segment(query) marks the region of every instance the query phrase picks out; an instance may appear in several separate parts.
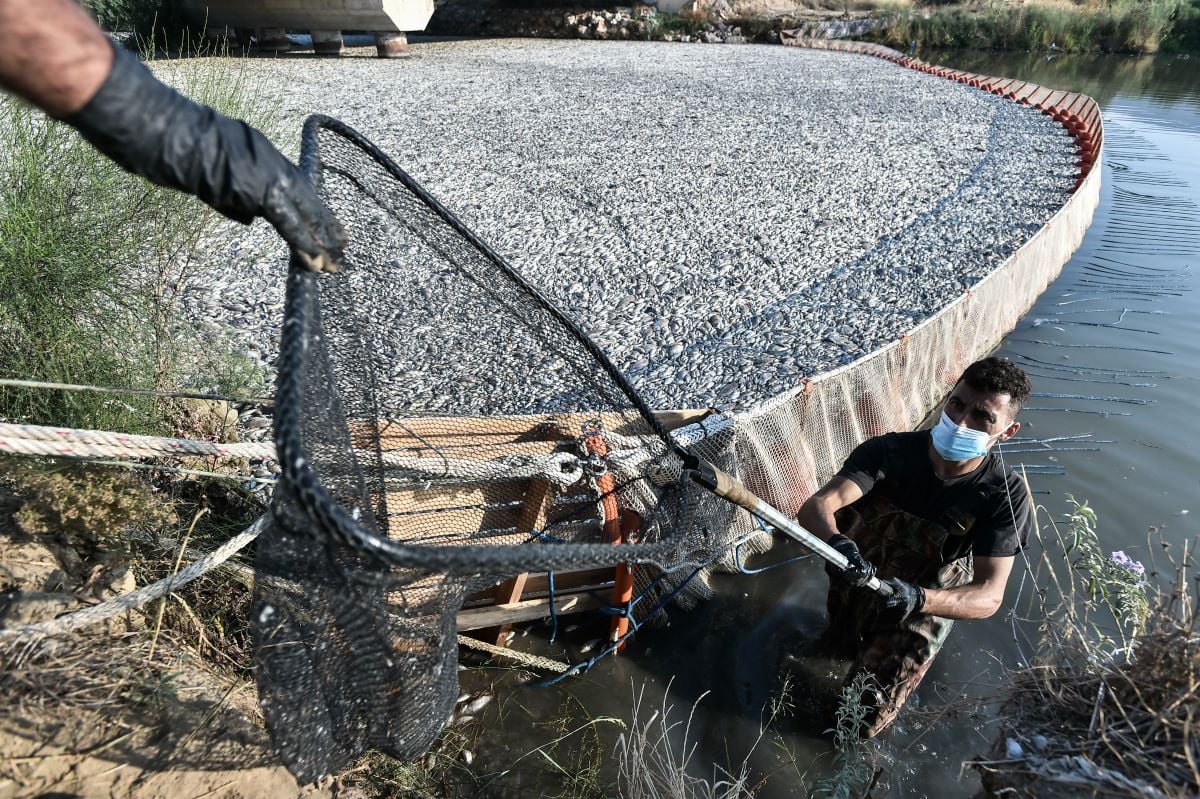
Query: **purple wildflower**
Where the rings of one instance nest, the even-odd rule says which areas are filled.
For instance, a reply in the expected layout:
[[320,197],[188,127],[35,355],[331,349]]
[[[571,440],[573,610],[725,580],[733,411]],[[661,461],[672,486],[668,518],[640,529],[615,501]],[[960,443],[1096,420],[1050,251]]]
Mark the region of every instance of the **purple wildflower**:
[[1117,565],[1141,575],[1145,573],[1145,568],[1141,562],[1133,560],[1123,551],[1114,551],[1111,555],[1111,562]]

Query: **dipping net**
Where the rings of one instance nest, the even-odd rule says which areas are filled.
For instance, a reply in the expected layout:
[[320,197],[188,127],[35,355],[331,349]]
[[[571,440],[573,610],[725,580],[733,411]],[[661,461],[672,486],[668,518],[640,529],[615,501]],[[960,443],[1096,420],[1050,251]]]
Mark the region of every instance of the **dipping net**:
[[720,548],[731,526],[732,507],[681,478],[681,456],[660,423],[585,336],[373,145],[333,119],[311,118],[305,127],[301,163],[347,231],[346,265],[337,274],[315,274],[293,266],[289,275],[277,390],[276,445],[285,476],[275,491],[270,529],[258,541],[254,617],[260,698],[278,752],[302,783],[333,772],[370,746],[407,760],[424,752],[447,721],[458,693],[456,615],[468,593],[519,573],[644,563],[644,569],[671,569]]

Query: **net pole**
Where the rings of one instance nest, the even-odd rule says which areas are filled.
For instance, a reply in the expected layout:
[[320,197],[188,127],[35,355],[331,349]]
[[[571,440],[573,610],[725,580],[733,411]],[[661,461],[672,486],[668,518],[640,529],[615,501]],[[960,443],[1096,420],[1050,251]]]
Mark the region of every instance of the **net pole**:
[[[700,461],[692,474],[693,480],[718,496],[741,507],[800,543],[833,565],[844,570],[849,564],[847,558],[827,543],[805,528],[755,495],[734,477],[710,464]],[[886,597],[893,593],[890,587],[873,576],[865,587]]]

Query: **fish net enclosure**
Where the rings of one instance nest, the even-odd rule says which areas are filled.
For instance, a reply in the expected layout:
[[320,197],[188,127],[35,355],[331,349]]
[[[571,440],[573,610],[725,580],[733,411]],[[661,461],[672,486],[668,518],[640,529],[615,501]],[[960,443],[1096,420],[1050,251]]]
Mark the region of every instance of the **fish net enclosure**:
[[253,617],[260,698],[276,749],[296,777],[306,783],[337,770],[369,747],[409,760],[425,751],[442,729],[457,697],[456,616],[467,595],[517,574],[631,565],[632,600],[623,611],[637,623],[658,617],[669,600],[687,606],[705,595],[708,571],[741,569],[747,555],[768,549],[772,537],[753,517],[684,477],[687,460],[695,456],[739,479],[759,497],[790,517],[866,437],[914,426],[943,398],[966,365],[990,351],[1063,266],[1082,238],[1098,200],[1100,170],[1093,170],[1058,214],[1006,262],[965,294],[888,346],[734,416],[708,409],[651,409],[583,332],[376,147],[336,120],[313,116],[304,126],[301,165],[348,232],[346,266],[332,275],[290,268],[277,382],[275,441],[283,476],[275,491],[270,524],[258,542]]

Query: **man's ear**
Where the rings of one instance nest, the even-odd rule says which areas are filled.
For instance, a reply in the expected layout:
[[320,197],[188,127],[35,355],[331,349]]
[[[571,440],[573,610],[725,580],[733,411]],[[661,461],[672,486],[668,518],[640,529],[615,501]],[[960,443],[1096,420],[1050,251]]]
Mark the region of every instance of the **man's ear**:
[[1015,436],[1022,426],[1020,422],[1014,420],[1010,425],[998,438],[997,443],[1003,442],[1008,440]]

